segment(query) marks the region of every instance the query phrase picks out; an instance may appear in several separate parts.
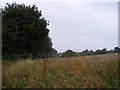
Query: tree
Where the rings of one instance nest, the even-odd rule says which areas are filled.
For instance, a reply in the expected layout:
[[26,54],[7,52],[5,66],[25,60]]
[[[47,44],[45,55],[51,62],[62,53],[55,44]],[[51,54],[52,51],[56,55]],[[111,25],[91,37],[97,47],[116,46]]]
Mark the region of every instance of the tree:
[[89,50],[87,49],[85,50],[84,50],[79,54],[83,56],[89,55]]
[[58,57],[57,50],[55,49],[54,48],[51,52],[51,57],[53,58]]
[[105,48],[101,50],[100,54],[107,54],[107,49]]
[[62,55],[62,57],[71,57],[78,56],[75,54],[77,53],[71,50],[69,50],[65,51]]
[[115,47],[114,49],[114,53],[120,53],[120,48],[119,47]]
[[95,52],[96,55],[101,54],[101,50],[99,49],[98,48]]
[[37,7],[34,5],[30,6],[26,6],[23,4],[18,4],[14,3],[10,4],[7,3],[7,7],[6,5],[4,9],[2,9],[2,31],[2,38],[3,48],[2,46],[3,52],[3,59],[13,59],[23,57],[27,57],[31,56],[35,58],[38,57],[40,57],[44,55],[50,55],[50,53],[52,49],[52,44],[51,40],[48,35],[49,35],[49,29],[47,28],[48,22],[44,17],[42,17],[41,11],[39,11]]
[[90,50],[89,53],[89,55],[94,55],[94,51],[92,50]]

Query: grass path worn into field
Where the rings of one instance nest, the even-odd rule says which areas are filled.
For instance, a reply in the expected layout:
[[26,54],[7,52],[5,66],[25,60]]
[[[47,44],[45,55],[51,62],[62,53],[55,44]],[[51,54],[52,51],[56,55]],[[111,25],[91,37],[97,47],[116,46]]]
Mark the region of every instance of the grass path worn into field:
[[12,63],[7,63],[3,62],[3,87],[8,88],[114,88],[118,87],[118,54],[104,54],[106,55],[87,56],[76,57],[66,58],[58,58],[48,59],[46,62],[46,69],[44,72],[44,64],[43,60],[35,60],[33,61],[29,59],[16,62]]

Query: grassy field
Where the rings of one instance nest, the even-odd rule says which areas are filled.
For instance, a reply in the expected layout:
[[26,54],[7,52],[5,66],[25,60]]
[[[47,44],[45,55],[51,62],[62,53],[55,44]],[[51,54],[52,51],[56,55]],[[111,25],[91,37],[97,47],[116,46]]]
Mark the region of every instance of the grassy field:
[[43,60],[35,60],[33,61],[29,59],[16,62],[9,63],[7,62],[3,62],[3,70],[2,75],[3,81],[2,79],[3,88],[117,88],[118,86],[118,54],[108,54],[104,55],[88,56],[75,57],[67,58],[59,58],[47,59],[45,63],[45,68]]

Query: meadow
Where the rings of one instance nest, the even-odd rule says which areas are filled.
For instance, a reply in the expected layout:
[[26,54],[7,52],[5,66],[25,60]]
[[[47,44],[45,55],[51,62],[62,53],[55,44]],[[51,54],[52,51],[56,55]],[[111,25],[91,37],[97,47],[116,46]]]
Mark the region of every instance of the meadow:
[[2,74],[2,84],[3,88],[117,88],[118,86],[118,54],[116,53],[114,54],[106,54],[102,55],[86,56],[75,57],[65,58],[49,58],[44,62],[45,61],[41,59],[33,60],[31,59],[21,60],[14,62],[7,62],[3,61]]

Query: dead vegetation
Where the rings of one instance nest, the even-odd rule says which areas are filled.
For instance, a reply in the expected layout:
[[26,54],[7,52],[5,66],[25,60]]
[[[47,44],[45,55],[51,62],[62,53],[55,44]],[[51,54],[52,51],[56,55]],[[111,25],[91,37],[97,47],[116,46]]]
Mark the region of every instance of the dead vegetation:
[[77,57],[65,58],[49,58],[44,64],[43,60],[37,60],[33,61],[28,59],[29,60],[24,60],[13,63],[11,63],[3,62],[3,74],[2,72],[3,78],[3,87],[8,88],[117,88],[118,86],[118,54],[106,54],[104,55],[86,56]]

